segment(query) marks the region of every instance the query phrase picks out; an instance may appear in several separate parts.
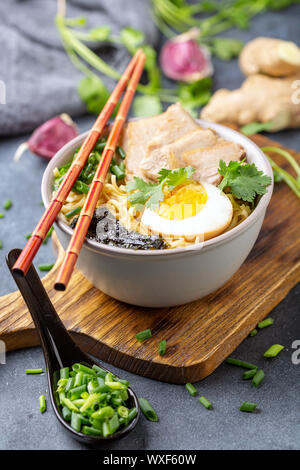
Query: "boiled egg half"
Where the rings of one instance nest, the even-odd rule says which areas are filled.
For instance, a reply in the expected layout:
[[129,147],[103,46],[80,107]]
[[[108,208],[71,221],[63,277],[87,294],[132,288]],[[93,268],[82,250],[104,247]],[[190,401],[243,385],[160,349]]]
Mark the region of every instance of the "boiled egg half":
[[158,234],[166,238],[174,239],[183,237],[189,241],[193,241],[198,237],[201,241],[209,239],[222,233],[229,225],[232,219],[233,212],[233,208],[229,199],[222,191],[212,184],[204,182],[200,183],[191,181],[186,184],[177,187],[165,194],[165,199],[155,211],[145,207],[141,221],[142,228],[150,233]]

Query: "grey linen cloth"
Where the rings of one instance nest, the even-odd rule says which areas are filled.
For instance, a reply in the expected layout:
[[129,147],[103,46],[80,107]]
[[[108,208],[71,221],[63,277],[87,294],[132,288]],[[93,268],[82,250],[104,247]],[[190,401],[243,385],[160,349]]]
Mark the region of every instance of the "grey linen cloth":
[[[54,23],[57,5],[55,0],[0,0],[0,79],[4,82],[6,90],[6,104],[0,104],[0,135],[19,134],[30,131],[49,118],[66,111],[74,118],[85,112],[85,105],[81,102],[76,89],[79,81],[83,76],[70,61],[61,44],[59,34]],[[154,45],[159,37],[150,13],[148,0],[67,0],[67,17],[87,17],[89,28],[106,25],[110,26],[113,34],[118,34],[123,27],[130,26],[141,30],[145,33],[148,43]],[[104,60],[119,71],[123,71],[130,57],[124,47],[98,45],[93,50]],[[114,81],[106,77],[102,77],[109,90],[113,89]]]

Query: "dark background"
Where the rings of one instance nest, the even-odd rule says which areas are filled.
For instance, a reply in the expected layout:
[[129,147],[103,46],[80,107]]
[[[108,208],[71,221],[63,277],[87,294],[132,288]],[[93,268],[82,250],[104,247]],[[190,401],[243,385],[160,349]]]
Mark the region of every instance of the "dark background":
[[[255,363],[264,368],[266,376],[261,388],[255,390],[250,383],[241,380],[242,370],[226,364],[221,365],[212,375],[196,385],[201,395],[206,396],[213,404],[213,410],[207,410],[181,386],[172,385],[144,378],[110,367],[112,371],[130,381],[137,395],[148,398],[160,417],[159,423],[150,423],[142,417],[135,431],[121,441],[107,445],[107,449],[299,449],[300,434],[299,417],[299,389],[300,367],[291,362],[293,340],[300,340],[299,315],[300,289],[299,283],[271,313],[275,325],[260,331],[257,336],[245,340],[232,355]],[[42,416],[39,411],[38,396],[44,393],[48,399],[46,376],[25,376],[25,369],[45,366],[40,347],[8,353],[6,365],[0,365],[0,449],[79,449],[84,447],[64,434],[52,411],[48,400],[48,411]],[[3,242],[3,248],[0,252],[0,270],[1,274],[0,295],[15,291],[15,285],[6,268],[4,256],[10,249],[23,246],[25,242],[24,235],[31,232],[42,212],[40,190],[40,183],[46,162],[27,152],[18,164],[12,163],[12,156],[20,142],[25,141],[24,137],[1,139],[0,148],[1,200],[12,199],[13,207],[0,222],[0,238]],[[261,35],[279,37],[300,43],[299,31],[300,5],[295,5],[282,12],[269,12],[256,17],[248,31],[231,31],[226,34],[247,40]],[[241,85],[243,78],[235,60],[228,63],[214,60],[215,67],[214,84],[215,89],[222,87],[233,89]],[[298,130],[281,132],[272,136],[285,145],[300,151],[300,134]],[[50,240],[47,245],[42,247],[35,260],[36,265],[55,261]],[[270,360],[261,359],[264,352],[273,343],[283,344],[286,348],[276,359]],[[252,414],[240,413],[239,408],[243,401],[253,401],[258,403],[258,410]],[[88,129],[94,121],[94,117],[83,117],[76,120],[81,131]]]

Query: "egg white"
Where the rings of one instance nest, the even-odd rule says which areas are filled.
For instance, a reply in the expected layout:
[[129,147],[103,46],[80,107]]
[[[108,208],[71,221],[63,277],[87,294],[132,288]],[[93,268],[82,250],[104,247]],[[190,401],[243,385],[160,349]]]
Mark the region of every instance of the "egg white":
[[233,209],[231,202],[223,192],[215,186],[209,183],[201,182],[207,193],[207,200],[203,208],[194,216],[186,218],[182,220],[173,220],[165,219],[154,211],[146,208],[142,216],[141,223],[143,229],[155,234],[159,234],[165,238],[173,238],[184,237],[191,242],[197,237],[203,240],[207,240],[221,234],[229,225],[232,219]]

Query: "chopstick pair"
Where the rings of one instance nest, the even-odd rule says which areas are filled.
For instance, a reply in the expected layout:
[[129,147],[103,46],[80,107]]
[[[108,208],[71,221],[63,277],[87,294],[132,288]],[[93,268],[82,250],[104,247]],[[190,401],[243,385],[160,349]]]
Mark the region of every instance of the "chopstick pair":
[[65,290],[70,278],[84,240],[99,197],[123,126],[144,67],[146,56],[142,50],[138,50],[133,57],[94,124],[71,165],[60,187],[35,228],[13,267],[13,272],[25,276],[38,250],[41,245],[84,166],[88,158],[121,96],[128,82],[128,85],[113,125],[108,137],[101,159],[92,182],[85,202],[76,225],[55,283],[55,290]]

